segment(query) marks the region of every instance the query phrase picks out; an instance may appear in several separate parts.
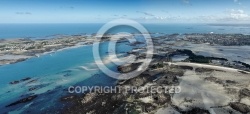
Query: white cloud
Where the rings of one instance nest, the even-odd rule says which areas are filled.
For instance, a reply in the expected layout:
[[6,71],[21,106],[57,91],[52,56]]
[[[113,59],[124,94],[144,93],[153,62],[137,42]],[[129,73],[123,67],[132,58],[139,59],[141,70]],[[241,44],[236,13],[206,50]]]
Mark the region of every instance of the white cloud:
[[246,12],[245,14],[244,10],[238,9],[239,10],[231,9],[230,14],[230,18],[237,20],[249,20],[250,18],[250,17]]
[[207,22],[209,23],[214,22],[218,22],[222,23],[226,22],[239,23],[249,23],[250,21],[250,14],[249,14],[243,10],[241,9],[232,9],[225,11],[224,14],[219,14],[207,15],[203,15],[187,18],[181,17],[181,19],[184,19],[196,22]]
[[188,22],[199,22],[212,23],[216,22],[223,23],[249,23],[250,21],[250,14],[249,14],[245,11],[242,9],[229,9],[225,11],[220,13],[208,15],[206,14],[198,16],[180,16],[164,15],[166,14],[160,15],[147,15],[144,11],[145,16],[136,19],[148,21],[165,22],[181,22],[179,21]]
[[157,16],[154,18],[161,20],[163,20],[167,18],[165,17]]
[[140,20],[155,21],[159,22],[172,21],[176,21],[182,19],[180,17],[166,16],[153,16],[155,17],[149,16],[143,16],[145,17],[135,18],[136,20]]

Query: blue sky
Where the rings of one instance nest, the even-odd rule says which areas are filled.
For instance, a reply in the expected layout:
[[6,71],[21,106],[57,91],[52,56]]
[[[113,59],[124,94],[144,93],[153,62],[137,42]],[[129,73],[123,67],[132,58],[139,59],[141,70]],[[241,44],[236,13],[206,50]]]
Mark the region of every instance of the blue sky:
[[114,19],[123,18],[132,19],[144,23],[250,23],[250,0],[0,0],[0,23],[101,23],[110,21]]

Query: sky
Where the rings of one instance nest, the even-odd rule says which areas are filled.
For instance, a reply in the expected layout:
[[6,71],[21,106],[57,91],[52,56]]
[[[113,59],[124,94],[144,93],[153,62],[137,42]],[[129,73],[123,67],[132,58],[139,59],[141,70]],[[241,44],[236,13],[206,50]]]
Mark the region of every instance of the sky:
[[250,0],[0,0],[0,23],[104,23],[112,20],[121,18],[130,19],[143,23],[250,23]]

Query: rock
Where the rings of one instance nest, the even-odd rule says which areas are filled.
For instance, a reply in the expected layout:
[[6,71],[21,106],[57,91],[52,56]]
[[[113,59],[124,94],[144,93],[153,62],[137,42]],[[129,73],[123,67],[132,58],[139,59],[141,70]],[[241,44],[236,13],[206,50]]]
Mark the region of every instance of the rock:
[[71,96],[66,96],[61,98],[60,100],[63,101],[69,101],[77,97],[76,95],[69,95]]
[[105,106],[106,102],[102,102],[102,106]]
[[149,103],[144,103],[146,104],[142,104],[142,109],[143,111],[148,113],[151,112],[157,108],[157,107]]
[[123,100],[125,100],[123,99],[127,97],[123,94],[114,94],[113,96],[112,94],[111,100],[116,101]]
[[249,74],[247,72],[240,70],[237,71],[243,74]]
[[30,91],[32,91],[38,89],[36,87],[32,87],[32,88],[27,89]]
[[25,78],[20,80],[21,81],[26,81],[32,79],[29,77]]
[[127,52],[127,54],[139,55],[138,54],[140,53],[136,52]]
[[[159,93],[155,95],[153,95],[154,102],[159,105],[163,105],[167,103],[170,103],[171,101],[171,96],[169,94],[163,93]],[[163,89],[162,91],[164,91]]]
[[178,66],[181,68],[187,70],[193,70],[193,67],[187,66]]
[[230,80],[226,80],[226,83],[231,84],[236,84],[238,82]]
[[211,77],[213,76],[204,78],[204,80],[217,83],[218,84],[224,84],[223,81],[215,77]]
[[195,72],[203,73],[204,72],[210,72],[215,71],[213,69],[201,68],[197,68],[196,67]]
[[165,74],[175,76],[183,76],[185,71],[183,70],[173,70],[165,72]]
[[81,101],[83,104],[93,101],[91,100],[93,99],[96,97],[96,93],[87,93]]
[[139,44],[144,44],[144,42],[137,41],[132,43],[131,42],[130,46],[135,46]]
[[26,83],[28,84],[33,83],[37,81],[37,79],[34,79],[32,80]]
[[229,106],[233,108],[233,109],[238,111],[242,113],[246,113],[250,112],[250,107],[248,105],[237,102],[233,102],[229,103]]
[[210,114],[208,110],[206,110],[199,108],[195,108],[191,109],[192,110],[182,112],[182,114]]
[[32,79],[29,77],[22,79],[20,81],[16,80],[18,81],[13,81],[8,84],[18,84],[18,83],[26,81]]
[[241,90],[240,91],[240,95],[250,97],[250,90],[246,88],[245,88]]
[[9,63],[12,64],[24,61],[28,58],[21,58],[19,59],[18,59],[12,62]]
[[227,92],[227,94],[233,94],[233,95],[238,92],[237,89],[233,88],[225,88],[225,89]]
[[4,107],[8,107],[16,105],[22,103],[30,102],[31,101],[37,97],[37,95],[32,95],[34,96],[30,96],[26,98],[21,99],[6,106]]
[[125,73],[133,71],[137,69],[141,64],[142,63],[133,63],[131,64],[121,65],[117,67],[117,70],[122,73]]
[[145,84],[145,83],[149,81],[149,78],[150,76],[146,74],[142,74],[134,78],[130,79],[125,82],[124,81],[124,85],[137,86],[141,86]]
[[8,84],[13,84],[11,85],[16,84],[17,84],[21,81],[13,81]]
[[130,84],[133,86],[139,86],[143,85],[146,81],[146,79],[142,78],[136,78],[132,80],[131,79]]
[[[93,112],[96,114],[108,114],[112,113],[119,107],[126,102],[124,100],[127,98],[119,99],[112,99],[113,93],[90,93],[89,95],[85,95],[79,98],[80,99],[73,100],[74,104],[71,106],[62,110],[63,113],[85,113]],[[104,103],[105,101],[105,105]]]
[[164,85],[173,85],[179,83],[178,78],[177,79],[176,75],[168,74],[166,74],[155,82],[157,82],[157,84]]
[[139,114],[139,113],[136,109],[136,107],[138,107],[135,103],[131,103],[125,102],[127,103],[124,103],[117,108],[114,112],[111,113],[114,114]]

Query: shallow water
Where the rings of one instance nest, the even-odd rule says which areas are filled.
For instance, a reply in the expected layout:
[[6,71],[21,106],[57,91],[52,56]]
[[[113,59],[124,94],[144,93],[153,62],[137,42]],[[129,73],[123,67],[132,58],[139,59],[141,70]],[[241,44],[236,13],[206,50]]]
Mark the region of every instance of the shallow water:
[[[1,80],[0,81],[0,107],[2,108],[9,104],[22,98],[24,98],[30,95],[38,95],[38,97],[32,101],[32,106],[31,104],[27,110],[36,112],[38,110],[55,110],[63,105],[59,101],[60,97],[68,93],[67,88],[72,85],[104,85],[114,85],[116,80],[109,77],[103,74],[98,68],[95,64],[92,52],[92,45],[88,45],[80,47],[68,49],[47,54],[32,58],[25,61],[14,64],[5,65],[0,67]],[[133,48],[125,42],[117,44],[117,53],[123,54],[129,51]],[[101,57],[106,58],[108,53],[107,54],[108,41],[100,44],[100,51]],[[25,109],[25,104],[21,104],[13,106],[6,108],[4,108],[3,112],[13,110],[20,111]],[[9,84],[11,81],[25,79],[23,78],[30,77],[31,79],[27,81],[24,81],[17,84]],[[108,62],[105,64],[112,70],[116,71],[116,66]],[[29,91],[30,88],[36,88],[35,90]],[[35,80],[34,82],[29,83],[30,80]],[[49,105],[46,104],[49,102]]]

